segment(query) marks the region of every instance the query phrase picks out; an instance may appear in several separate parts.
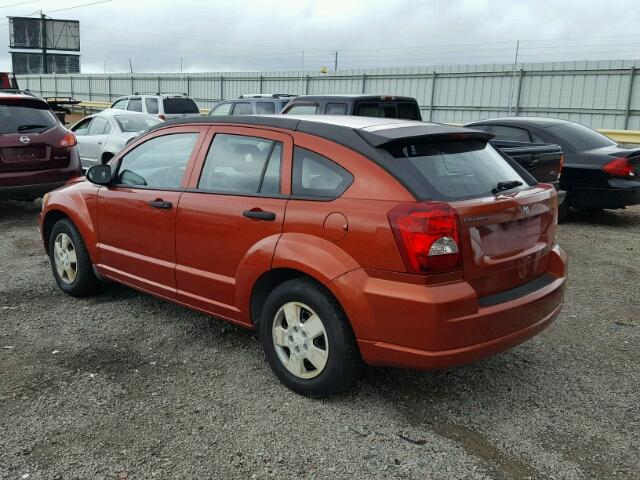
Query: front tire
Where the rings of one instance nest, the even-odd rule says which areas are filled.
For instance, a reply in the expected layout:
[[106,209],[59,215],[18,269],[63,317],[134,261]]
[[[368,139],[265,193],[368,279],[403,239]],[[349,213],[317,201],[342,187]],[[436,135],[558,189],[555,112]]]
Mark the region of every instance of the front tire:
[[361,373],[362,363],[354,334],[342,309],[334,297],[321,286],[311,280],[303,279],[293,279],[278,286],[268,296],[261,314],[258,329],[267,360],[274,373],[285,386],[302,395],[318,398],[323,398],[347,390],[356,383]]
[[59,288],[69,295],[76,297],[88,296],[99,289],[99,281],[95,275],[92,263],[80,234],[74,224],[68,219],[61,219],[53,225],[49,239],[49,255],[54,277]]

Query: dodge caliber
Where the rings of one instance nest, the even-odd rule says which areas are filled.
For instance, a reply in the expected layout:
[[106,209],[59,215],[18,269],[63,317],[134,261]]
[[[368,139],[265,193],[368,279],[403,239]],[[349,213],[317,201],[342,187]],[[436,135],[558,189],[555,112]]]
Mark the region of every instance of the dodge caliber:
[[104,165],[94,165],[82,179],[46,195],[40,220],[41,233],[58,287],[70,296],[89,296],[107,279],[257,331],[270,367],[284,385],[304,395],[323,397],[349,388],[357,379],[363,364],[421,369],[441,369],[469,363],[512,348],[544,330],[560,313],[567,276],[567,258],[556,242],[557,194],[552,185],[538,183],[520,165],[498,154],[488,142],[490,134],[463,128],[394,119],[335,116],[233,116],[174,120],[153,127]]

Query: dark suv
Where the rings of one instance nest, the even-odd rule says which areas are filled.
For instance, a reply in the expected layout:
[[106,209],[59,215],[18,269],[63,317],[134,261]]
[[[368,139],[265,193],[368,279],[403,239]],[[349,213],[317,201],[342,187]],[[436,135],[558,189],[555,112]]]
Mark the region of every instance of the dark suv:
[[370,117],[393,118],[412,120],[422,120],[418,104],[415,98],[385,95],[365,95],[342,94],[338,95],[312,95],[298,96],[288,103],[281,113],[286,114],[305,115],[314,114],[337,115],[350,115]]
[[67,180],[82,175],[80,162],[76,147],[76,137],[61,124],[45,101],[39,98],[21,94],[0,93],[0,199],[17,199],[30,200],[40,197],[45,193],[64,184]]
[[256,115],[275,114],[281,111],[295,95],[289,94],[243,94],[237,99],[223,101],[217,104],[210,112],[208,116],[245,115]]

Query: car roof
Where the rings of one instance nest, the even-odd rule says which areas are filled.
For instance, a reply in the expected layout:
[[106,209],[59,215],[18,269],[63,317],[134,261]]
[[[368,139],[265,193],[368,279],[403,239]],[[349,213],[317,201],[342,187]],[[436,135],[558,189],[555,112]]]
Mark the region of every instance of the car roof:
[[466,124],[470,126],[474,125],[491,124],[498,123],[505,124],[536,125],[544,128],[561,124],[570,123],[572,122],[563,119],[542,117],[526,116],[521,116],[519,117],[507,117],[487,119],[478,121],[470,122]]
[[232,116],[181,118],[170,120],[151,128],[149,131],[179,125],[202,124],[231,124],[270,127],[304,132],[331,140],[349,147],[357,151],[363,151],[362,140],[370,147],[378,147],[390,142],[404,138],[454,134],[461,133],[485,139],[490,139],[493,135],[487,133],[450,125],[398,119],[336,115],[252,115]]
[[32,95],[22,93],[14,92],[0,92],[0,98],[4,98],[25,99],[41,101],[45,103],[47,102],[43,99],[39,97]]
[[328,99],[362,100],[380,100],[384,98],[390,99],[391,98],[401,101],[409,101],[416,102],[415,98],[406,96],[388,95],[355,94],[324,94],[320,95],[301,95],[294,98],[294,100],[305,100]]
[[135,115],[156,116],[147,113],[118,109],[105,109],[94,115],[94,116],[113,117],[121,115],[128,115],[130,114]]

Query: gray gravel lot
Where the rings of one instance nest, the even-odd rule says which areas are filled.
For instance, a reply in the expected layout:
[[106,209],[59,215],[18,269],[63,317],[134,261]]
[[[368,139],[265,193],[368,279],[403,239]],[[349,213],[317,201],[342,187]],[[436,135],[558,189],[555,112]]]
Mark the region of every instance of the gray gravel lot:
[[247,478],[570,479],[640,478],[640,363],[639,348],[640,208],[598,214],[572,213],[560,230],[560,241],[570,255],[570,284],[563,313],[552,327],[521,347],[478,364],[443,372],[414,372],[390,369],[368,369],[359,387],[348,395],[321,401],[300,397],[281,386],[265,363],[259,343],[251,332],[113,284],[96,297],[79,300],[65,296],[55,287],[47,258],[43,253],[37,228],[38,204],[0,203],[0,479],[177,478]]

